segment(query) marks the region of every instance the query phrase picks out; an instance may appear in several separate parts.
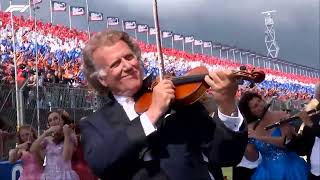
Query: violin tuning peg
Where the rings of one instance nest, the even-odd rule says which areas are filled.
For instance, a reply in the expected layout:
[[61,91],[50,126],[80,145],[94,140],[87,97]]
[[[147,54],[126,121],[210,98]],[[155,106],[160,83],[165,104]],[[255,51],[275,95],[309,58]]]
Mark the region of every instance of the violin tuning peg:
[[247,70],[247,67],[243,65],[241,67],[240,65],[240,70],[244,70],[243,71]]
[[254,81],[253,83],[252,81],[249,86],[251,88],[253,88],[255,85]]

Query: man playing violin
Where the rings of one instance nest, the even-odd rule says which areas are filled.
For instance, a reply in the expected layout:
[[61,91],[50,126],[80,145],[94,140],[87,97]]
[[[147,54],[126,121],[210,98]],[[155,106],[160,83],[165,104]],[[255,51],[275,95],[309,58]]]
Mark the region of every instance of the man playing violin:
[[[307,160],[310,165],[310,172],[309,179],[312,180],[319,180],[320,178],[320,115],[318,114],[313,117],[309,117],[306,111],[301,111],[303,112],[298,113],[298,115],[303,122],[304,126],[302,130],[302,133],[298,134],[294,134],[293,137],[288,137],[286,138],[284,143],[286,147],[297,152],[299,155],[303,156],[307,155]],[[315,91],[315,97],[320,103],[320,84],[319,82],[316,86]]]
[[[231,77],[232,71],[218,71],[209,73],[205,78],[205,82],[212,88],[212,93],[218,108],[218,117],[212,118],[199,102],[186,106],[175,107],[174,113],[168,114],[171,105],[175,99],[175,87],[171,80],[163,79],[153,88],[151,104],[145,113],[137,114],[134,109],[135,96],[143,86],[143,71],[140,60],[141,52],[137,44],[130,39],[127,33],[118,31],[105,31],[98,33],[91,38],[84,49],[84,71],[91,86],[101,94],[108,95],[108,99],[104,106],[90,116],[80,124],[81,136],[81,142],[84,148],[84,156],[94,173],[103,179],[143,179],[199,180],[222,179],[221,167],[235,165],[242,159],[247,142],[247,136],[246,125],[236,105],[235,96],[237,89],[237,82]],[[220,169],[214,173],[212,178],[208,171],[208,166],[204,159],[208,160],[209,164]]]

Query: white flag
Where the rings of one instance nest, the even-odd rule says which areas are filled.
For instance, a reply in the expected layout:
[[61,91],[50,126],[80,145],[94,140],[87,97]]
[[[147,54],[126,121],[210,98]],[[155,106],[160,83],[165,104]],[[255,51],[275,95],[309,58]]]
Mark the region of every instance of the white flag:
[[55,11],[66,11],[66,3],[64,2],[52,1],[52,8],[53,6],[52,10]]
[[112,26],[113,25],[118,25],[119,23],[119,18],[117,17],[107,17],[107,24]]
[[41,0],[29,0],[31,1],[31,5],[35,5],[41,3],[43,1]]
[[162,31],[162,37],[165,38],[172,37],[172,32],[168,31]]
[[190,43],[194,42],[194,37],[192,36],[186,36],[185,39],[185,43]]
[[194,40],[194,45],[196,46],[204,44],[203,43],[203,41],[201,40]]
[[156,35],[157,33],[157,32],[156,28],[150,27],[149,30],[149,35]]
[[178,41],[183,40],[183,36],[179,34],[174,34],[173,38],[174,36],[174,41]]
[[70,6],[71,14],[73,16],[78,16],[85,15],[85,8],[84,7],[80,7]]
[[207,48],[212,47],[212,43],[209,41],[204,41],[203,43],[203,47]]
[[124,21],[124,28],[127,30],[132,30],[136,29],[136,21]]
[[148,32],[148,25],[142,24],[138,24],[137,27],[138,32]]
[[97,12],[89,12],[89,20],[92,21],[103,21],[103,13]]

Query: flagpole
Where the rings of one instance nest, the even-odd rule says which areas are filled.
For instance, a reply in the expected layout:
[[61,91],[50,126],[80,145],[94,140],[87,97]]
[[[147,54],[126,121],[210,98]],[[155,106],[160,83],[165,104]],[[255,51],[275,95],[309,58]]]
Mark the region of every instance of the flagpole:
[[71,6],[69,4],[69,28],[71,31],[72,25],[71,12]]
[[213,56],[213,48],[211,43],[211,56]]
[[192,47],[192,54],[194,54],[194,45],[193,44],[194,42],[191,43]]
[[52,4],[52,0],[50,0],[50,21],[52,25],[53,23],[53,13]]
[[203,41],[201,45],[201,51],[203,55],[204,52],[203,45]]
[[147,42],[149,45],[149,27],[147,33],[146,39],[147,37]]
[[184,39],[183,37],[182,44],[182,48],[184,52],[185,50],[185,44]]
[[172,42],[171,41],[172,46],[172,50],[174,48],[174,44],[173,33],[172,36],[171,40]]
[[122,31],[125,31],[124,25],[124,21],[122,19]]
[[88,38],[90,39],[91,38],[90,29],[89,13],[89,9],[88,0],[84,1],[86,2],[87,16],[87,24]]
[[137,41],[137,30],[135,29],[134,28],[135,38]]
[[[32,17],[32,11],[31,0],[29,0],[29,17],[30,21]],[[1,1],[2,0],[0,0],[0,1]],[[33,3],[33,5],[34,5],[34,4]]]
[[[18,132],[21,124],[23,124],[19,121],[21,121],[20,113],[20,105],[18,96],[19,96],[18,90],[19,90],[18,86],[17,77],[18,76],[17,69],[16,51],[15,44],[15,39],[14,26],[14,22],[13,13],[11,10],[10,14],[11,26],[12,39],[13,49],[13,56],[14,66],[15,80],[15,84],[16,106],[17,130]],[[12,0],[9,1],[11,7],[12,4]]]
[[38,48],[37,41],[38,35],[37,31],[37,27],[36,10],[40,7],[35,7],[35,4],[33,8],[34,14],[34,30],[36,33],[36,43],[35,47],[36,53],[35,57],[36,65],[36,99],[37,115],[37,129],[38,137],[40,134],[40,111],[39,94],[39,76],[38,63],[39,65],[38,56]]
[[107,30],[109,27],[108,23],[109,25],[108,20],[108,16],[107,18]]

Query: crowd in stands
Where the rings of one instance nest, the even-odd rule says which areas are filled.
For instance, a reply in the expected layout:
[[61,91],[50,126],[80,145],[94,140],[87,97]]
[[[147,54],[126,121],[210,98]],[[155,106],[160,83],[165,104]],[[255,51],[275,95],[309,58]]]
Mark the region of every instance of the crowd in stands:
[[[39,86],[55,85],[65,85],[71,87],[87,87],[87,82],[81,69],[81,60],[82,50],[88,38],[87,34],[82,32],[59,25],[55,25],[38,21],[36,31],[34,27],[34,21],[26,19],[22,17],[14,17],[14,28],[16,37],[14,45],[12,41],[12,35],[10,21],[10,15],[0,11],[0,86],[15,83],[15,76],[13,55],[14,47],[16,51],[17,77],[20,87],[25,83],[27,88],[31,88],[35,87],[38,74]],[[15,148],[11,149],[9,156],[9,161],[14,162],[20,158],[24,163],[24,168],[29,167],[29,171],[24,171],[24,177],[35,177],[40,178],[57,177],[62,180],[55,171],[65,175],[66,179],[97,179],[88,168],[82,156],[82,147],[78,144],[79,138],[76,133],[72,132],[68,125],[73,121],[65,111],[54,111],[48,114],[46,123],[50,127],[41,136],[37,136],[34,129],[27,125],[22,127],[18,134],[19,145]],[[271,100],[275,98],[282,101],[291,102],[295,100],[300,100],[297,106],[301,106],[301,102],[307,102],[313,98],[314,90],[314,85],[319,79],[312,78],[299,75],[286,73],[268,68],[260,68],[266,73],[266,77],[265,81],[252,88],[249,82],[245,82],[240,87],[236,97],[240,98],[242,94],[249,90],[257,93],[266,99]],[[241,64],[229,60],[201,54],[192,54],[175,49],[163,48],[164,55],[165,71],[170,74],[178,76],[184,75],[188,70],[201,65],[206,66],[210,71],[218,69],[239,69]],[[156,46],[139,41],[137,41],[143,52],[141,58],[144,68],[145,75],[151,74],[158,75],[159,71],[156,61],[158,59],[156,51]],[[0,118],[0,160],[4,153],[9,151],[4,146],[3,141],[10,138],[14,139],[14,134],[9,134],[3,130]],[[77,150],[75,154],[68,153],[67,162],[63,155],[69,148]],[[23,132],[35,135],[31,138],[21,139]],[[64,127],[59,129],[59,133],[52,135],[53,129],[58,126]],[[42,154],[47,154],[46,167],[41,166],[45,160]],[[252,64],[246,64],[247,69],[251,70],[255,68]],[[52,117],[56,115],[57,123],[52,122]],[[40,164],[36,161],[36,157],[41,157]],[[75,96],[70,100],[71,104],[75,102]],[[58,152],[52,157],[53,152]],[[54,104],[54,100],[49,102]],[[291,108],[281,108],[284,109],[293,109]],[[49,96],[50,92],[45,95]]]
[[[36,55],[37,53],[39,82],[41,87],[45,83],[66,84],[73,87],[88,86],[81,69],[81,52],[88,37],[86,33],[82,32],[59,25],[37,21],[37,28],[35,31],[34,21],[20,17],[14,16],[14,26],[16,39],[13,47],[10,20],[10,14],[2,12],[0,12],[1,25],[0,30],[0,82],[4,84],[10,84],[14,83],[14,76],[15,78],[13,56],[14,48],[16,48],[17,78],[20,86],[23,82],[27,81],[27,86],[32,87],[36,85]],[[290,74],[267,68],[261,68],[267,75],[265,81],[258,85],[257,91],[266,96],[278,96],[284,99],[298,98],[299,99],[311,99],[310,94],[313,94],[313,86],[317,79],[294,74]],[[175,49],[167,48],[163,48],[165,67],[167,72],[178,76],[182,75],[190,69],[204,64],[210,70],[225,68],[232,69],[239,69],[241,64],[228,60],[201,54],[192,54]],[[158,74],[158,67],[155,61],[157,59],[156,46],[152,44],[147,44],[138,40],[138,43],[142,50],[142,59],[145,70],[145,74]],[[247,64],[247,69],[254,69],[253,65]],[[244,87],[240,93],[245,91]]]

